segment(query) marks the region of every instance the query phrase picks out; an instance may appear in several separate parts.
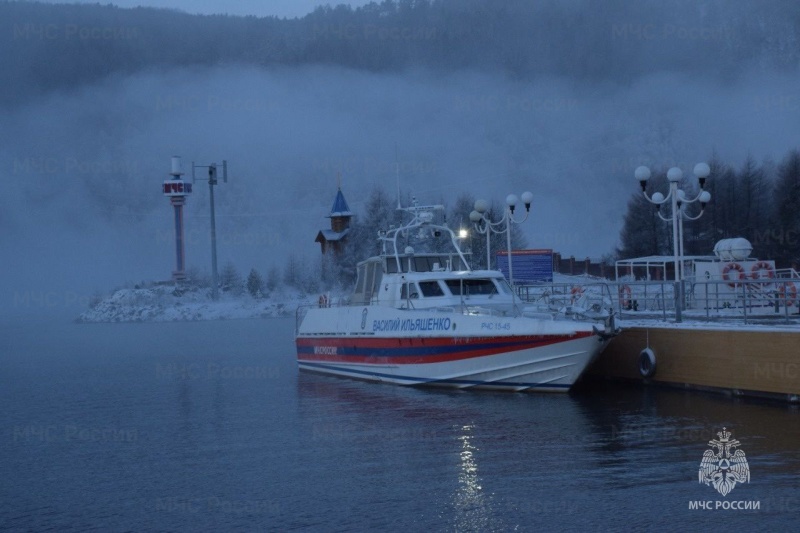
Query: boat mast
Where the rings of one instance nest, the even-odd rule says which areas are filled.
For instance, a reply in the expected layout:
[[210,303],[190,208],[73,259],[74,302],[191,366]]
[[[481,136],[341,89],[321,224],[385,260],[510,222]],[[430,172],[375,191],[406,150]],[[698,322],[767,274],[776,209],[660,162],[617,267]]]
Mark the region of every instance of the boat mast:
[[399,165],[398,154],[397,143],[395,143],[396,175],[396,186],[397,208],[398,210],[402,209],[401,205],[400,192],[400,178]]
[[418,206],[415,198],[411,207],[404,208],[398,207],[399,210],[410,213],[413,217],[411,221],[397,228],[390,229],[388,232],[380,232],[379,237],[384,244],[388,241],[392,243],[393,253],[398,268],[398,272],[402,272],[402,264],[399,255],[400,255],[397,244],[397,239],[401,232],[407,233],[412,230],[421,227],[429,227],[436,230],[445,231],[450,237],[451,243],[461,261],[461,264],[469,271],[471,269],[463,253],[458,244],[456,234],[447,226],[433,223],[434,213],[436,210],[444,211],[444,206],[439,204],[422,206]]

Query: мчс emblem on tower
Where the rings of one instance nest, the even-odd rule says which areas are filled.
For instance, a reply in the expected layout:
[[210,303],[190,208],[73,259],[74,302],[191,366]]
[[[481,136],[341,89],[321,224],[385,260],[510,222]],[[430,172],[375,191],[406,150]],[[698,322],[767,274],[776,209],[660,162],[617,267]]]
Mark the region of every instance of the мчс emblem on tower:
[[733,450],[741,445],[737,439],[731,439],[732,434],[724,428],[722,432],[717,433],[719,439],[712,439],[708,444],[713,449],[705,450],[699,469],[699,482],[708,485],[712,485],[722,496],[726,496],[739,483],[746,483],[750,481],[750,470],[744,453],[741,449]]

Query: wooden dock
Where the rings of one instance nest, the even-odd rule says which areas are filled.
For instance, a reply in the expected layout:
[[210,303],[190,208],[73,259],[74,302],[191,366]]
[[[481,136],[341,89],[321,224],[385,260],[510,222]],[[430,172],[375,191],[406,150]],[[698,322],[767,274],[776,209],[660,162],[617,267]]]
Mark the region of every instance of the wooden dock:
[[[631,380],[682,387],[772,398],[793,402],[800,402],[800,329],[774,330],[707,328],[657,324],[652,327],[638,326],[624,329],[609,345],[587,371],[587,378],[620,379]],[[656,371],[649,379],[640,374],[640,353],[649,346],[656,356]]]

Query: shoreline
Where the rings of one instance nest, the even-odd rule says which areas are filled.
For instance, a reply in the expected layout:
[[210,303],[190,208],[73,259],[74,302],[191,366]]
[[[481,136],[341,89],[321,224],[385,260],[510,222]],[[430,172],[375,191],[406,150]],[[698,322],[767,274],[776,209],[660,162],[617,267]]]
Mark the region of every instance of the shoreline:
[[298,306],[316,303],[317,296],[302,295],[298,292],[283,292],[264,298],[254,298],[245,292],[235,294],[225,291],[221,292],[218,300],[211,300],[210,289],[202,288],[176,290],[176,286],[164,285],[156,285],[146,288],[118,289],[88,310],[81,313],[74,319],[74,323],[95,323],[196,322],[212,320],[226,320],[291,317]]

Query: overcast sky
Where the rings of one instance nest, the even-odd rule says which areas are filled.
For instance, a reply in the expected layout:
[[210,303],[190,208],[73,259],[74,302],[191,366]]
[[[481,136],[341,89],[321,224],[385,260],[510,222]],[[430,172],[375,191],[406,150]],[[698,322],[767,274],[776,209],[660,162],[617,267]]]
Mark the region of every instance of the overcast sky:
[[[233,1],[217,0],[116,0],[111,2],[101,1],[102,4],[111,4],[127,8],[141,6],[167,8],[174,8],[190,13],[214,14],[223,13],[234,15],[245,15],[291,17],[300,17],[310,12],[319,5],[332,4],[330,5],[348,4],[354,7],[367,4],[370,0],[346,0],[342,1],[306,0],[237,0]],[[65,1],[51,0],[44,0],[53,3],[88,3],[97,4],[98,0],[69,0]]]

